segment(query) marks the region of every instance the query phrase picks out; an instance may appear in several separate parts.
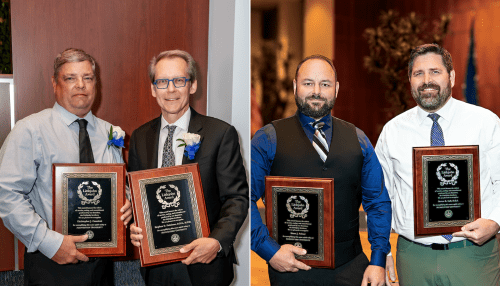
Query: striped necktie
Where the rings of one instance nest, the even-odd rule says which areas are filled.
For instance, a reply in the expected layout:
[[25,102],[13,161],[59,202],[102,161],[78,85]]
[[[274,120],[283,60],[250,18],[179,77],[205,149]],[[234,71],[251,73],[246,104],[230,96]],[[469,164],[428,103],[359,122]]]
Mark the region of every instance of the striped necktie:
[[322,129],[325,124],[324,122],[316,121],[313,123],[311,123],[312,127],[316,130],[313,136],[313,141],[312,143],[314,148],[315,148],[323,162],[326,161],[326,160],[329,150],[328,144],[326,140],[326,137]]
[[[431,146],[443,146],[445,145],[443,133],[442,129],[437,120],[441,117],[437,114],[435,113],[431,113],[427,116],[433,120],[433,124],[431,129],[430,138]],[[442,235],[443,237],[449,241],[451,241],[453,237],[452,235]]]

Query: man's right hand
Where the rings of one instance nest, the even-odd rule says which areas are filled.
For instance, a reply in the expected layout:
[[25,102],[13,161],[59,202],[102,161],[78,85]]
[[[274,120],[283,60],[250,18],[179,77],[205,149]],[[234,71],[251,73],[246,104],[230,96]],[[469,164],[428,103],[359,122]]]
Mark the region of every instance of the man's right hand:
[[386,257],[386,285],[393,285],[392,282],[392,281],[396,281],[396,274],[395,269],[393,256],[391,255]]
[[307,254],[306,250],[289,244],[285,244],[281,246],[281,247],[270,260],[269,263],[274,269],[280,272],[298,272],[299,269],[304,270],[308,270],[312,268],[302,262],[301,262],[296,259],[294,254],[303,255]]
[[88,239],[88,235],[84,234],[86,235],[74,236],[68,235],[64,235],[63,241],[60,247],[56,253],[51,259],[59,264],[68,264],[72,263],[74,264],[80,261],[88,262],[89,258],[77,250],[75,243],[79,242],[83,242]]

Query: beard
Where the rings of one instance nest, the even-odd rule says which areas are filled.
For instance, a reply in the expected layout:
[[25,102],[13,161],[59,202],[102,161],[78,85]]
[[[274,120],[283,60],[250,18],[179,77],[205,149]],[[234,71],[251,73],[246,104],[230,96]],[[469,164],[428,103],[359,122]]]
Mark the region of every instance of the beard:
[[[411,89],[412,96],[418,105],[423,109],[428,112],[435,111],[441,108],[446,103],[448,99],[451,95],[451,83],[449,80],[446,87],[441,92],[441,88],[439,85],[432,83],[427,84],[423,84],[416,89]],[[429,94],[421,94],[427,88],[432,88],[437,91],[437,95]]]
[[[295,99],[298,110],[305,115],[310,117],[314,119],[318,119],[322,118],[331,112],[334,106],[336,97],[328,101],[326,98],[322,98],[320,94],[313,94],[307,97],[303,100],[295,94]],[[316,104],[313,105],[307,102],[312,99],[317,100],[321,100],[324,102],[321,106]]]

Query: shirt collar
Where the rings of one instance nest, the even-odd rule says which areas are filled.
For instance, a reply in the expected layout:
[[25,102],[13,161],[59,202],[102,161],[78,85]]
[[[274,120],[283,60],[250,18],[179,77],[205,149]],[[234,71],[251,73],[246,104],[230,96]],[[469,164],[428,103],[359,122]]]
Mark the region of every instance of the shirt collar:
[[[312,123],[316,121],[316,120],[310,117],[305,115],[299,111],[297,111],[299,120],[301,123],[303,127],[308,126],[311,128],[312,128]],[[331,127],[332,121],[332,116],[329,114],[328,114],[322,118],[319,120],[317,120],[325,123],[325,124],[323,128],[321,129],[325,130]]]
[[[60,114],[63,121],[67,126],[71,125],[76,120],[81,118],[70,112],[56,102],[53,108],[54,110]],[[89,111],[83,119],[87,120],[88,124],[87,126],[89,126],[93,129],[95,129],[95,125],[96,125],[94,116],[92,115],[92,111]]]
[[167,125],[174,125],[183,130],[187,131],[188,129],[189,124],[191,116],[191,108],[188,108],[186,112],[175,122],[171,124],[168,123],[163,116],[162,114],[161,119],[161,129],[159,130],[163,130]]
[[[435,113],[445,120],[448,121],[452,118],[453,106],[454,105],[456,100],[452,96],[445,105]],[[424,110],[419,106],[417,104],[417,117],[420,125],[424,120],[428,120],[428,117],[427,117],[430,113]]]

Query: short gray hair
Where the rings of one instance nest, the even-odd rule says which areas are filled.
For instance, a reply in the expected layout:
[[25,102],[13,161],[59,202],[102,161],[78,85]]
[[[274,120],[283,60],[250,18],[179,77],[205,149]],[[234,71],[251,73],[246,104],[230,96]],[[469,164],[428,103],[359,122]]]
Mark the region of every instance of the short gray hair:
[[191,81],[194,82],[197,78],[197,74],[196,63],[192,56],[188,52],[180,50],[170,50],[162,52],[158,55],[152,58],[148,69],[151,82],[154,83],[155,79],[155,67],[159,61],[165,58],[172,58],[176,57],[181,58],[185,60],[187,64],[187,72]]
[[82,50],[73,48],[68,48],[61,53],[57,55],[54,61],[54,77],[57,82],[58,75],[61,68],[63,64],[77,62],[89,61],[92,67],[92,70],[95,76],[95,66],[96,66],[94,58]]

